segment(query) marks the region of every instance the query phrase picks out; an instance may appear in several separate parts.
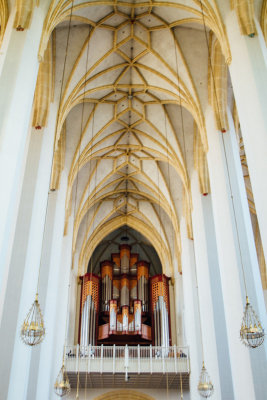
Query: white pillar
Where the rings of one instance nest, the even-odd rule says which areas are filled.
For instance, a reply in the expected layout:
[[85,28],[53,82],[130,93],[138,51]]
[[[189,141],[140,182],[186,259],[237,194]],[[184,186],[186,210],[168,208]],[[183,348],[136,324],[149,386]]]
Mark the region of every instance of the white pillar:
[[20,32],[10,28],[14,14],[14,9],[11,15],[5,39],[5,53],[2,57],[0,84],[0,108],[1,112],[0,125],[0,184],[2,191],[0,198],[0,292],[0,320],[2,311],[8,277],[9,266],[14,236],[22,185],[31,130],[29,130],[31,112],[38,69],[38,63],[37,54],[44,20],[49,4],[49,0],[41,1],[39,7],[35,9],[30,29]]
[[190,349],[190,364],[191,368],[190,379],[190,393],[192,399],[198,399],[199,395],[197,390],[198,380],[202,365],[201,343],[200,336],[200,331],[198,307],[198,302],[196,286],[194,251],[193,250],[193,240],[188,239],[187,232],[186,222],[183,217],[180,224],[181,243],[182,249],[182,272],[183,282],[184,304],[184,313],[185,333],[186,343]]
[[209,106],[206,113],[206,120],[209,149],[207,156],[210,178],[211,193],[214,217],[214,221],[220,270],[225,313],[226,326],[228,338],[230,359],[232,374],[234,395],[236,400],[247,398],[251,400],[256,399],[255,395],[252,370],[248,348],[241,344],[239,333],[244,304],[244,298],[240,283],[240,274],[238,260],[238,255],[236,247],[233,222],[232,217],[232,211],[225,162],[220,133],[216,129],[213,112]]
[[223,299],[221,279],[219,266],[215,232],[212,206],[211,195],[201,196],[201,200],[202,210],[205,228],[205,240],[207,248],[207,253],[209,265],[209,272],[211,284],[210,288],[212,297],[213,314],[216,335],[217,349],[221,387],[221,394],[223,399],[232,400],[235,398],[234,397],[231,368],[228,341],[225,316],[225,311]]
[[[7,399],[12,400],[16,398],[26,399],[31,357],[31,349],[23,344],[19,335],[20,329],[24,319],[34,299],[37,286],[37,280],[42,248],[46,209],[52,163],[54,139],[54,130],[50,128],[55,127],[56,111],[56,107],[54,104],[51,108],[49,123],[47,129],[40,133],[35,133],[43,136],[43,140],[36,181],[32,182],[34,186],[34,196],[30,218],[29,234],[25,259],[25,265],[23,277],[20,283],[20,287],[21,293],[19,301],[19,306],[17,318],[16,334],[12,358],[12,365],[10,375],[8,395]],[[31,165],[29,165],[29,175],[25,177],[30,179]],[[21,264],[17,263],[17,269],[21,268]],[[19,246],[19,243],[14,243],[14,247]],[[41,265],[42,269],[47,266]],[[42,303],[41,307],[43,311]]]
[[61,177],[61,182],[59,191],[53,193],[53,197],[54,219],[50,221],[50,234],[52,238],[52,243],[48,266],[49,272],[46,293],[45,306],[46,323],[48,332],[47,336],[41,347],[39,368],[37,376],[37,385],[36,398],[42,400],[58,398],[54,393],[53,386],[58,372],[61,367],[65,335],[66,324],[68,309],[68,289],[70,281],[71,256],[72,240],[72,217],[70,220],[70,227],[68,235],[64,237],[65,199],[67,184],[67,177],[64,173]]
[[211,377],[216,395],[216,399],[220,400],[222,397],[217,352],[216,337],[214,321],[213,298],[212,300],[211,287],[212,283],[210,278],[209,265],[205,235],[205,225],[200,192],[197,172],[194,170],[191,180],[191,187],[193,203],[192,221],[194,241],[196,270],[199,298],[200,315],[202,328],[204,357],[206,367]]
[[[17,327],[19,306],[22,287],[21,283],[23,279],[25,268],[25,264],[30,231],[32,207],[33,207],[35,186],[38,176],[38,168],[41,149],[43,142],[43,134],[33,131],[31,137],[29,152],[19,209],[15,235],[6,290],[6,295],[4,302],[2,316],[0,323],[0,352],[4,361],[0,363],[0,373],[2,385],[1,388],[1,394],[5,400],[7,396],[10,372],[12,363],[13,348],[15,340],[20,333]],[[28,303],[27,308],[31,305]]]
[[251,38],[247,36],[241,35],[235,11],[230,11],[230,2],[223,0],[219,1],[225,23],[232,56],[232,61],[229,67],[243,138],[255,203],[265,257],[267,259],[267,193],[267,164],[266,159],[267,137],[267,115],[266,108],[267,86],[267,55],[266,46],[262,46],[261,41],[261,35]]
[[[228,115],[230,129],[222,138],[225,150],[233,198],[236,223],[238,231],[238,238],[236,233],[236,242],[239,238],[240,249],[242,254],[242,263],[244,268],[248,293],[249,298],[252,305],[259,317],[264,328],[267,329],[267,320],[264,297],[253,232],[248,203],[246,191],[240,159],[239,148],[237,143],[233,120],[229,110]],[[254,377],[256,397],[260,399],[264,397],[267,392],[267,384],[266,380],[267,368],[267,340],[259,349],[250,352],[251,359]],[[241,266],[241,258],[239,264]]]

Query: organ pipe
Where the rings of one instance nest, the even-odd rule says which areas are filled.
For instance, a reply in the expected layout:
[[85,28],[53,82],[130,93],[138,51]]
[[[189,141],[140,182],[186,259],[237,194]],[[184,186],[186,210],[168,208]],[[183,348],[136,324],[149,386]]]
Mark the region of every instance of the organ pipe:
[[129,279],[127,275],[126,274],[121,277],[121,295],[120,299],[121,307],[125,306],[129,306],[129,300],[130,290],[129,292],[130,286]]
[[141,318],[142,314],[142,308],[141,301],[139,300],[135,300],[134,303],[134,329],[135,331],[140,333],[142,328],[142,322]]
[[149,264],[145,261],[139,261],[137,264],[137,272],[138,292],[138,299],[141,300],[142,304],[142,311],[144,312],[148,312],[148,290],[149,270]]
[[[169,291],[168,278],[164,275],[149,276],[149,262],[142,260],[138,261],[138,253],[132,253],[129,245],[124,244],[119,246],[119,253],[111,253],[111,259],[100,262],[100,277],[93,274],[87,274],[82,277],[82,288],[80,318],[80,332],[79,337],[81,346],[95,345],[99,343],[110,343],[109,336],[113,335],[115,343],[125,342],[121,335],[139,335],[142,339],[141,343],[150,343],[156,346],[162,346],[167,353],[170,342]],[[131,338],[137,343],[136,339]]]
[[124,245],[120,245],[120,253],[121,269],[121,273],[123,274],[127,274],[129,273],[130,259],[130,251],[131,247],[129,245],[123,244]]
[[151,302],[153,319],[154,335],[154,341],[156,346],[160,346],[164,347],[167,353],[170,342],[170,332],[169,309],[169,293],[168,278],[164,275],[158,275],[151,278]]
[[82,285],[81,308],[81,314],[80,337],[80,345],[82,346],[95,345],[95,341],[97,325],[97,320],[96,315],[98,310],[99,296],[99,277],[93,274],[85,274],[82,279]]
[[103,312],[109,311],[109,302],[112,298],[112,290],[113,270],[113,265],[111,261],[105,261],[101,263],[101,269],[102,289],[102,306],[101,308]]
[[110,334],[115,333],[116,333],[117,327],[117,301],[115,300],[111,300],[110,303],[110,307],[109,316],[110,314],[109,321],[109,328]]

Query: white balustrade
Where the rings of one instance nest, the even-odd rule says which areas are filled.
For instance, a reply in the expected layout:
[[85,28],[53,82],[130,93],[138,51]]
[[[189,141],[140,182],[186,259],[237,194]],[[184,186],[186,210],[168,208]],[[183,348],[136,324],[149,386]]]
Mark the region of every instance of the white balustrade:
[[151,373],[174,374],[185,373],[189,374],[190,370],[189,363],[189,347],[184,347],[172,346],[168,347],[144,346],[102,346],[66,346],[66,367],[69,372],[78,371],[91,373],[99,373],[103,374],[108,373],[114,374],[119,373],[124,373],[127,377],[129,373],[134,374]]

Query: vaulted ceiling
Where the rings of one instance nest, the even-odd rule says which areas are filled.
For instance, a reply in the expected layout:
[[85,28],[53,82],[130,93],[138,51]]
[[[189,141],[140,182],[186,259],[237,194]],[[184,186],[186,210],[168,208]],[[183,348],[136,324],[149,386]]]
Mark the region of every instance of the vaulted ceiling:
[[[120,1],[64,1],[52,3],[45,25],[40,50],[40,58],[52,33],[53,60],[55,67],[54,80],[59,106],[56,133],[56,152],[65,158],[62,168],[68,175],[68,187],[66,201],[65,233],[68,232],[69,217],[73,211],[75,215],[73,238],[74,263],[79,264],[79,273],[83,273],[94,250],[105,237],[126,224],[146,237],[154,247],[167,274],[173,274],[173,259],[180,268],[180,244],[179,225],[183,215],[187,222],[188,234],[191,238],[191,208],[190,175],[194,165],[195,143],[207,150],[204,113],[208,100],[208,60],[207,35],[211,30],[215,33],[225,57],[229,62],[230,52],[223,25],[215,2],[202,0],[203,10],[199,1],[190,0],[179,2],[141,2],[137,0],[132,2]],[[203,17],[206,25],[206,33],[203,27]]]
[[[179,221],[184,217],[187,224],[188,236],[192,239],[191,218],[192,206],[190,180],[193,169],[197,169],[201,193],[209,193],[209,179],[205,155],[208,150],[204,116],[208,104],[213,107],[218,129],[223,132],[228,129],[227,108],[234,104],[227,66],[232,60],[224,22],[218,9],[226,4],[223,0],[143,0],[51,0],[43,28],[38,57],[40,62],[33,106],[33,126],[37,129],[46,126],[51,102],[55,101],[59,111],[56,119],[54,160],[51,187],[55,191],[60,187],[62,173],[69,178],[65,206],[65,233],[67,235],[70,215],[74,216],[73,243],[73,266],[83,273],[94,250],[105,237],[126,224],[149,240],[157,252],[165,272],[171,275],[176,267],[181,270]],[[255,17],[259,22],[266,41],[267,0],[228,1],[236,14],[241,34],[253,37],[257,32]],[[20,32],[30,27],[35,7],[40,3],[29,0],[0,0],[0,47],[11,12],[14,16],[13,27]],[[238,119],[237,110],[232,107],[236,130],[240,135],[240,150],[251,213],[256,217],[254,203]]]

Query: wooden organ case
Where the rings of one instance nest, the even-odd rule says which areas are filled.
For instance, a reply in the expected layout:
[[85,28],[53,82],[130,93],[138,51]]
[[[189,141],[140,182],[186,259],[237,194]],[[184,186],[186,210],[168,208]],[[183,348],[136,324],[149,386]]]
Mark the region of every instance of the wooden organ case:
[[150,277],[149,272],[150,266],[148,262],[140,260],[138,254],[131,252],[131,246],[123,244],[119,246],[119,253],[111,253],[111,260],[106,260],[100,263],[100,276],[93,274],[85,274],[82,278],[82,289],[80,313],[80,345],[114,344],[121,345],[150,344],[167,347],[170,345],[170,336],[169,278],[164,275],[158,275]]

